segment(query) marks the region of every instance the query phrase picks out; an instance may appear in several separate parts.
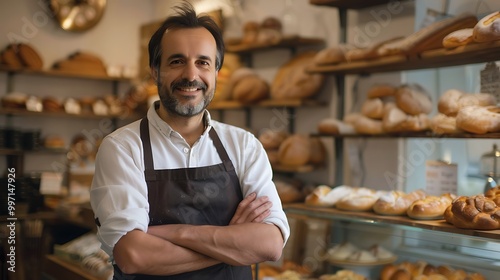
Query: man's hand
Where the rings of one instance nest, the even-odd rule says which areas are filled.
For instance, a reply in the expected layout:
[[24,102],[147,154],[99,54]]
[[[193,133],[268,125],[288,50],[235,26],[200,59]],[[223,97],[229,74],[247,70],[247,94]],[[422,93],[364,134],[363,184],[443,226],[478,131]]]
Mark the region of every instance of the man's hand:
[[272,206],[272,202],[270,202],[267,196],[257,197],[256,193],[252,193],[244,198],[239,204],[234,215],[229,224],[230,225],[240,224],[253,222],[258,223],[262,222],[264,219],[270,215],[270,209]]

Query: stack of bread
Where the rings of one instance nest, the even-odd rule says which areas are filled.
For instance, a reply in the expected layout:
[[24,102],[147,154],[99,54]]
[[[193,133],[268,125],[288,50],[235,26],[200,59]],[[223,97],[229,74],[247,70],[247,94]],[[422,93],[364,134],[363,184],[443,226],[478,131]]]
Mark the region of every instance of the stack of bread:
[[241,40],[241,44],[250,45],[270,45],[279,43],[283,39],[282,25],[280,20],[274,17],[267,17],[261,22],[253,21],[249,21],[244,24],[243,29],[243,36]]
[[269,98],[270,91],[270,87],[267,81],[262,78],[251,68],[242,67],[233,71],[230,76],[224,88],[223,92],[221,92],[222,96],[227,97],[229,99],[238,101],[245,104],[255,103]]
[[259,135],[259,139],[265,148],[272,165],[294,168],[310,165],[317,166],[324,164],[326,157],[326,148],[320,139],[315,137],[311,137],[307,135],[299,134],[295,134],[289,135],[288,133],[281,131],[265,130]]
[[444,214],[445,220],[456,227],[461,228],[483,230],[491,230],[500,229],[500,186],[488,189],[487,193],[470,196],[461,196],[454,200],[452,204],[448,206]]
[[500,40],[500,11],[495,11],[480,19],[478,23],[472,27],[460,29],[452,32],[447,35],[443,38],[442,43],[443,47],[448,48],[455,48],[457,47],[475,43],[485,43]]
[[346,115],[342,121],[334,118],[327,118],[322,120],[318,125],[318,132],[326,134],[345,134],[354,131],[360,134],[376,135],[386,133],[415,132],[429,130],[429,114],[432,110],[432,101],[430,96],[423,87],[417,84],[410,84],[396,87],[391,85],[375,85],[371,87],[367,93],[367,98],[363,103],[360,112],[351,113]]
[[483,134],[491,132],[500,132],[500,108],[496,106],[497,101],[494,95],[487,93],[466,93],[460,90],[454,89],[449,89],[442,94],[438,101],[438,114],[431,118],[430,125],[433,132],[437,134],[450,134],[464,132],[464,131],[477,134]]
[[459,280],[486,280],[482,274],[475,272],[467,272],[462,269],[456,269],[446,265],[435,266],[424,261],[410,262],[406,261],[398,264],[389,264],[384,266],[380,274],[380,280],[409,280],[413,279],[424,280],[446,280],[450,279]]

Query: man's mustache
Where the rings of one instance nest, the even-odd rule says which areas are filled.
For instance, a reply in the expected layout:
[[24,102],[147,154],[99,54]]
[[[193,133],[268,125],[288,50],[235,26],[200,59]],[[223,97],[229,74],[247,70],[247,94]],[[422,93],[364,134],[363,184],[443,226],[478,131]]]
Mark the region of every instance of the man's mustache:
[[172,91],[177,88],[187,88],[191,87],[200,88],[201,90],[205,90],[207,89],[207,85],[203,82],[195,80],[196,81],[191,81],[184,79],[176,82],[175,82],[171,85],[171,89]]

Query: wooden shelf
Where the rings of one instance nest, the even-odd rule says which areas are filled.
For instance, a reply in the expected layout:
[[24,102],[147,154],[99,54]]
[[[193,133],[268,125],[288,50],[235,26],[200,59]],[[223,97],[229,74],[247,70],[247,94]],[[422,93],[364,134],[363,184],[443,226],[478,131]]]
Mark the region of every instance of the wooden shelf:
[[321,137],[346,138],[432,138],[436,139],[440,138],[461,139],[500,139],[500,133],[476,134],[467,133],[447,134],[436,134],[430,131],[423,132],[407,132],[403,133],[383,134],[372,135],[364,134],[344,134],[340,135],[322,134],[313,134],[310,136]]
[[208,107],[208,109],[217,110],[246,109],[244,108],[257,108],[261,107],[265,108],[280,107],[307,107],[322,106],[326,106],[326,103],[314,100],[289,99],[287,100],[277,100],[269,99],[253,104],[247,104],[232,100],[212,102]]
[[116,82],[123,81],[128,81],[132,80],[131,78],[119,77],[104,76],[100,75],[84,74],[66,72],[55,70],[35,70],[23,68],[16,68],[8,67],[0,65],[0,72],[5,72],[11,74],[16,74],[31,75],[53,77],[72,78],[93,80],[116,81]]
[[325,42],[323,39],[315,38],[305,38],[295,36],[291,37],[285,37],[279,42],[275,44],[240,44],[237,39],[235,43],[227,43],[226,47],[226,51],[240,54],[244,54],[272,49],[289,48],[305,46],[317,46],[321,47],[324,46]]
[[20,116],[35,117],[41,117],[39,116],[45,117],[68,118],[91,119],[95,119],[114,118],[135,120],[140,118],[140,116],[133,114],[129,116],[124,117],[121,115],[104,115],[102,116],[89,113],[77,114],[70,114],[63,112],[40,112],[30,111],[22,109],[4,108],[0,108],[0,115]]
[[284,206],[285,212],[289,213],[333,220],[344,220],[367,223],[374,224],[385,224],[411,227],[418,230],[422,229],[470,236],[491,239],[497,241],[500,239],[500,230],[484,230],[460,229],[448,223],[443,219],[435,220],[416,220],[403,216],[384,216],[376,214],[372,212],[363,212],[345,211],[334,208],[311,207],[304,204],[289,204]]
[[384,72],[390,72],[434,68],[455,66],[500,60],[500,53],[498,50],[500,47],[500,40],[488,43],[472,44],[452,49],[438,49],[425,52],[417,56],[394,55],[366,61],[359,61],[328,65],[318,65],[307,68],[307,71],[311,73],[338,74],[364,74]]
[[43,273],[51,277],[51,279],[62,279],[85,280],[106,280],[104,277],[100,278],[93,275],[78,265],[65,260],[57,256],[53,255],[47,255],[44,261],[44,269]]
[[313,5],[323,6],[327,6],[339,8],[350,9],[361,9],[388,3],[392,1],[390,0],[309,0],[309,3]]

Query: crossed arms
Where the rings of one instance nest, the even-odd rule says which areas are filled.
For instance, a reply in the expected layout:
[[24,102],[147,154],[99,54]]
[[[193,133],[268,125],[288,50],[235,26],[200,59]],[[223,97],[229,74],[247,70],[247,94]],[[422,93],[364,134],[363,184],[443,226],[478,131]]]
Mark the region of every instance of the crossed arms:
[[267,197],[257,197],[254,192],[242,200],[228,226],[193,225],[179,224],[162,225],[149,227],[147,233],[140,230],[132,230],[118,240],[113,250],[115,262],[123,272],[129,274],[170,275],[197,270],[223,262],[232,265],[248,265],[264,261],[275,261],[280,258],[284,242],[282,233],[278,227],[272,224],[261,223],[269,215],[272,204]]

